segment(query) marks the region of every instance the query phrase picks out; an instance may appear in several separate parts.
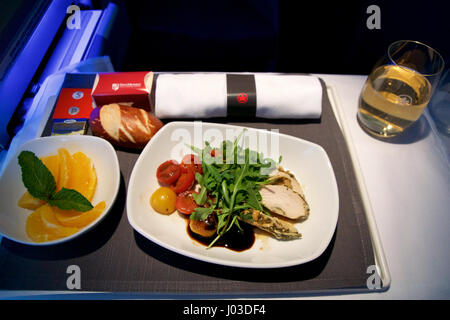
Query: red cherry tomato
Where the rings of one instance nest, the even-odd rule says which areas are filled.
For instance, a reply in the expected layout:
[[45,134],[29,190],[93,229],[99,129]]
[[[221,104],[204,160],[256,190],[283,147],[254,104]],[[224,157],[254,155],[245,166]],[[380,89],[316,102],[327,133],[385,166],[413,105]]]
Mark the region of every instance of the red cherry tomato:
[[176,182],[180,176],[181,174],[181,167],[176,160],[168,160],[161,164],[157,169],[156,175],[158,181],[161,185],[168,186]]
[[198,206],[193,197],[192,196],[193,192],[194,194],[195,192],[191,190],[192,191],[186,191],[177,195],[176,202],[176,209],[180,212],[187,215],[190,215]]
[[175,184],[171,185],[170,187],[174,192],[178,194],[188,190],[193,186],[194,182],[195,175],[194,173],[194,169],[190,167],[185,167],[181,166],[181,174]]
[[217,148],[213,149],[210,152],[211,157],[218,158],[222,158],[223,161],[223,154],[222,150],[221,150]]
[[213,148],[210,152],[210,154],[212,157],[216,157],[216,155],[218,156],[222,154],[221,150],[220,150],[216,148],[214,150]]
[[199,157],[193,154],[188,154],[184,156],[182,160],[181,165],[186,167],[190,166],[196,172],[203,174],[202,165],[200,160]]

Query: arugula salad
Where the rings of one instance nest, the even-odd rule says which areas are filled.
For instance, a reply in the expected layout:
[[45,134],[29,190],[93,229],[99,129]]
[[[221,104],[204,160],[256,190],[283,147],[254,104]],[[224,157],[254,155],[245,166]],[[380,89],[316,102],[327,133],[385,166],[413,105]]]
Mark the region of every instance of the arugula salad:
[[[207,141],[204,149],[191,148],[202,158],[203,175],[197,172],[195,176],[200,186],[200,194],[192,194],[195,201],[198,206],[190,216],[190,220],[205,220],[211,214],[215,212],[217,216],[217,235],[209,246],[213,246],[216,241],[234,226],[242,230],[239,221],[252,219],[249,209],[264,211],[261,202],[261,197],[259,190],[261,186],[270,182],[269,175],[261,173],[271,171],[276,167],[275,161],[269,158],[264,158],[263,155],[247,148],[242,148],[238,143],[242,134],[233,142],[227,140],[223,142],[221,149],[213,149]],[[205,203],[209,206],[204,207]]]

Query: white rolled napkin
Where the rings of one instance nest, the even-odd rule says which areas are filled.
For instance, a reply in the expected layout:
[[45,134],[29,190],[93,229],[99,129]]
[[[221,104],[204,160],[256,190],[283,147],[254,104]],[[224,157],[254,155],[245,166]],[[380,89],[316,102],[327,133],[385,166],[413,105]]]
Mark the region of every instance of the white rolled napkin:
[[[157,79],[155,97],[155,115],[159,118],[202,118],[227,117],[227,75],[223,73],[199,73],[173,74],[165,73],[158,75]],[[284,119],[288,118],[307,119],[320,118],[322,110],[322,85],[317,77],[304,75],[260,74],[254,74],[256,90],[256,117],[276,119]]]

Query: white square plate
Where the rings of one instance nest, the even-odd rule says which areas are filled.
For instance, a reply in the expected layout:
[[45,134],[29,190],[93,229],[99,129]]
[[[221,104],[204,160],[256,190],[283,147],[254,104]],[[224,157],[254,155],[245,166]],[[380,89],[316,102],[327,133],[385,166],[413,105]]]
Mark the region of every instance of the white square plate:
[[152,194],[159,186],[156,176],[156,169],[163,162],[170,159],[181,161],[182,156],[192,152],[188,146],[192,145],[202,149],[206,140],[213,146],[219,146],[223,140],[232,140],[242,132],[245,127],[199,122],[171,122],[166,125],[151,139],[142,152],[136,163],[130,178],[127,195],[127,213],[128,219],[133,228],[145,237],[165,248],[183,255],[203,261],[230,266],[253,268],[271,268],[284,267],[301,264],[317,258],[325,251],[333,236],[337,223],[339,207],[338,189],[332,166],[324,149],[318,145],[301,139],[271,131],[248,128],[244,136],[256,136],[258,140],[254,149],[250,141],[248,146],[277,161],[276,148],[282,157],[281,165],[293,173],[304,189],[305,195],[310,207],[309,219],[295,225],[302,235],[302,239],[287,241],[280,241],[266,235],[258,235],[253,246],[245,251],[237,252],[221,247],[213,247],[209,249],[190,238],[187,232],[186,221],[176,212],[167,216],[155,212],[150,205],[149,201]]
[[[25,244],[40,246],[56,244],[70,240],[93,228],[97,223],[105,217],[115,200],[119,189],[120,179],[120,170],[116,152],[110,143],[103,139],[92,136],[84,136],[76,135],[74,136],[56,136],[37,138],[29,141],[25,143],[17,150],[16,154],[7,165],[0,179],[0,233],[7,238]],[[21,169],[18,163],[18,156],[20,152],[26,150],[34,152],[39,157],[57,154],[57,150],[62,147],[66,148],[70,154],[80,151],[86,154],[92,161],[96,171],[97,177],[97,185],[95,193],[91,202],[94,205],[101,201],[105,201],[106,205],[105,209],[97,219],[71,236],[51,241],[37,243],[32,241],[26,234],[26,221],[28,216],[33,211],[18,207],[17,202],[26,190],[21,177]]]

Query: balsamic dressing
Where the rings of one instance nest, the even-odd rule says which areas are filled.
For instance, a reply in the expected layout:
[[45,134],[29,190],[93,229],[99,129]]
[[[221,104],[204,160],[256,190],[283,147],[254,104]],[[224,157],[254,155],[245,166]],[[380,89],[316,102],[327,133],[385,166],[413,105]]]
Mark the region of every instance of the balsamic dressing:
[[[245,223],[240,224],[242,231],[235,225],[226,233],[222,236],[214,243],[214,247],[218,246],[226,248],[237,252],[241,252],[251,248],[255,241],[255,235],[253,230],[253,226],[249,225]],[[207,246],[215,239],[216,235],[209,238],[203,237],[191,231],[189,227],[189,219],[188,219],[187,228],[187,232],[192,239],[206,246]]]

